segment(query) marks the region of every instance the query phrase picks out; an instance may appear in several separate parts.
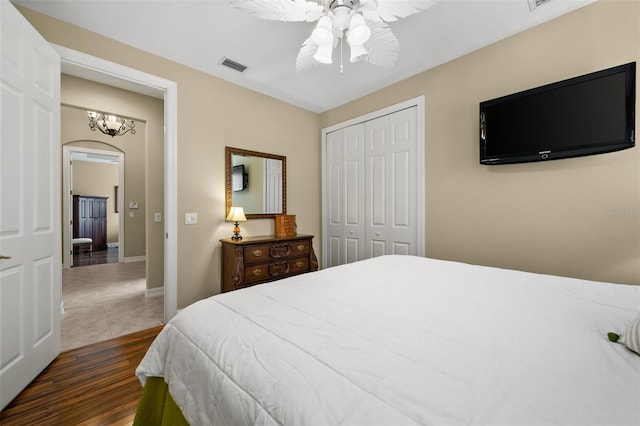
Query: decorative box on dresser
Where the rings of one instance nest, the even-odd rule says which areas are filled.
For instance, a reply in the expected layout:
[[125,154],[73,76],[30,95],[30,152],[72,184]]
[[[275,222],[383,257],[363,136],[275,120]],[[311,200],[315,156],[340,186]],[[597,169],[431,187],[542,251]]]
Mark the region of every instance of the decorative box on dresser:
[[261,237],[246,237],[238,242],[229,238],[220,240],[222,244],[222,292],[225,292],[308,272],[316,271],[319,267],[312,245],[313,235],[297,235],[290,237],[265,236]]

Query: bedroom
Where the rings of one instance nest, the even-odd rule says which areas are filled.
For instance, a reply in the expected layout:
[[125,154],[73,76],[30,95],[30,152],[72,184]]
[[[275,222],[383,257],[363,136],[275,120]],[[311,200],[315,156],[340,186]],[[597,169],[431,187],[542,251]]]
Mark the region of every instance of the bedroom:
[[[179,124],[179,213],[196,210],[200,213],[198,226],[179,225],[178,309],[218,292],[219,261],[218,240],[228,235],[230,226],[224,221],[224,196],[216,189],[223,186],[222,154],[224,145],[281,153],[288,158],[288,211],[297,215],[299,228],[309,234],[320,236],[320,129],[416,96],[426,95],[426,252],[430,257],[583,278],[633,284],[640,282],[640,182],[639,175],[640,155],[636,149],[605,155],[523,166],[481,167],[477,160],[477,104],[481,100],[638,59],[640,55],[640,7],[637,2],[603,0],[332,110],[317,114],[294,107],[90,33],[27,10],[21,11],[49,42],[90,52],[90,45],[102,45],[105,58],[177,81],[180,87]],[[250,221],[243,225],[245,235],[269,234],[271,223]],[[315,237],[316,252],[320,252],[320,239]]]

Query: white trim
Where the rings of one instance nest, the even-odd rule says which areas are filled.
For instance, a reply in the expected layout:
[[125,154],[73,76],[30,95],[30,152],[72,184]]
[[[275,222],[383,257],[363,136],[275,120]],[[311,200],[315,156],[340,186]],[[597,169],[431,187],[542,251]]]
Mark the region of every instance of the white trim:
[[94,76],[106,75],[142,87],[155,89],[164,96],[164,108],[165,132],[164,139],[165,155],[164,197],[165,203],[164,207],[165,211],[164,280],[165,295],[164,302],[164,314],[166,323],[176,314],[177,306],[177,171],[177,104],[178,90],[177,83],[160,77],[137,70],[80,52],[59,45],[51,44],[60,53],[62,65],[65,69],[75,68]]
[[107,247],[110,248],[118,248],[119,246],[119,242],[120,241],[116,242],[107,243]]
[[[101,150],[70,145],[63,145],[63,163],[62,167],[63,171],[62,185],[63,189],[63,205],[62,209],[64,229],[63,230],[63,268],[66,269],[72,266],[73,259],[70,241],[72,237],[73,228],[72,223],[72,199],[71,195],[72,185],[72,177],[70,172],[71,168],[70,161],[73,153],[88,153],[108,155],[118,157],[118,179],[119,183],[118,212],[124,212],[125,187],[124,183],[125,169],[125,158],[124,153],[117,151]],[[119,236],[122,242],[121,248],[118,253],[118,262],[124,262],[124,214],[118,214],[118,230]]]
[[418,158],[416,178],[418,199],[416,200],[418,207],[416,229],[419,236],[416,247],[418,256],[426,256],[425,214],[426,209],[425,178],[425,95],[417,97],[384,108],[322,129],[322,159],[321,182],[322,222],[322,268],[328,267],[328,245],[329,239],[328,230],[325,224],[325,219],[328,215],[327,207],[326,174],[326,166],[327,134],[340,129],[375,119],[405,109],[416,106],[417,110],[416,135],[417,141],[417,154]]
[[145,289],[145,298],[154,298],[164,296],[164,287],[157,287],[149,289]]
[[142,255],[144,256],[135,256],[125,257],[124,259],[124,263],[132,263],[137,262],[146,261],[146,256]]

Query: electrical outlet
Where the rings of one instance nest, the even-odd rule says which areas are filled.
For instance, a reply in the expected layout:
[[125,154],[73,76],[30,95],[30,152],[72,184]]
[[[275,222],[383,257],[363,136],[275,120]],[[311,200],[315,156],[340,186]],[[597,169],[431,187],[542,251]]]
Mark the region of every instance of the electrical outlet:
[[162,213],[154,213],[154,222],[158,223],[162,221],[161,214]]
[[138,209],[138,202],[134,202],[136,201],[132,202],[129,202],[129,208],[132,209]]

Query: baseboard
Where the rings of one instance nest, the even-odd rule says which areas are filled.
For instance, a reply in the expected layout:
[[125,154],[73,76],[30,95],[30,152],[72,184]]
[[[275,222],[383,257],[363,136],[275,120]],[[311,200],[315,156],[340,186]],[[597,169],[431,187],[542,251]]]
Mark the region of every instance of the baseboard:
[[128,263],[144,261],[146,260],[146,256],[134,256],[132,257],[125,257],[123,262]]
[[110,248],[118,248],[119,246],[119,242],[110,242],[112,243],[107,243],[107,247]]
[[159,297],[164,295],[164,287],[154,287],[156,288],[146,289],[145,292],[145,296],[146,298],[150,298]]

